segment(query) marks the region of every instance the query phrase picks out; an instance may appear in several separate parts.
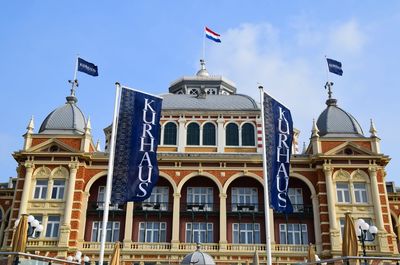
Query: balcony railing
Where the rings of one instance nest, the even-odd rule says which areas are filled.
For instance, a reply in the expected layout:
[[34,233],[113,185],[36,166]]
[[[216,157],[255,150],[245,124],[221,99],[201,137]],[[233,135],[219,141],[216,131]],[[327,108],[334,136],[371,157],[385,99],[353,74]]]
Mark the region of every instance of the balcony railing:
[[167,202],[141,202],[139,203],[135,203],[135,210],[138,211],[171,211],[172,207],[173,206],[169,203]]
[[181,206],[181,212],[210,212],[219,211],[219,205],[212,203],[198,203],[186,202],[188,203],[183,203]]
[[[293,210],[293,212],[287,215],[300,215],[309,216],[313,216],[313,209],[312,205],[298,204],[292,204]],[[283,213],[278,213],[274,212],[274,214],[278,214],[279,215]]]
[[[88,204],[88,211],[103,211],[105,206],[105,203],[101,201],[89,201]],[[109,207],[109,211],[123,211],[124,207],[124,205],[115,204],[111,204]]]
[[27,245],[28,249],[30,247],[38,248],[43,247],[43,248],[52,247],[56,247],[58,244],[58,240],[54,240],[36,239],[30,239],[27,241]]

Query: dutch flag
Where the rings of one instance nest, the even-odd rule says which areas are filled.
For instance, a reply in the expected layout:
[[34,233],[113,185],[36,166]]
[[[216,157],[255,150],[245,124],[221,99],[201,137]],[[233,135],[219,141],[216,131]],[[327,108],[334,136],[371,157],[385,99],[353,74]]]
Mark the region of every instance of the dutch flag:
[[207,27],[205,27],[205,33],[207,38],[214,41],[214,42],[221,43],[220,34],[218,34]]

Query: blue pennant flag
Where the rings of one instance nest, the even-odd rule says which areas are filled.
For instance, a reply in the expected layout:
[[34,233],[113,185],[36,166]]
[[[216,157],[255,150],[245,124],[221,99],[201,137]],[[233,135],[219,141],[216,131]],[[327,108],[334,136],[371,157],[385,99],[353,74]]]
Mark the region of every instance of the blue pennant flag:
[[153,188],[156,184],[159,177],[159,173],[157,159],[157,147],[159,143],[160,120],[162,103],[162,98],[127,88],[122,86],[118,116],[113,176],[111,202],[114,203],[122,204],[128,201],[133,201],[137,202],[142,201],[150,197]]
[[329,72],[334,73],[338,75],[342,76],[343,72],[342,67],[342,63],[338,61],[332,59],[326,58],[327,60],[329,71]]
[[92,63],[86,61],[81,58],[78,58],[78,71],[83,72],[89,75],[94,76],[98,76],[98,67]]
[[270,207],[279,212],[290,213],[294,211],[288,195],[289,177],[289,171],[293,133],[293,123],[290,110],[264,92],[263,104],[264,112],[264,125],[265,148],[267,164],[268,187]]

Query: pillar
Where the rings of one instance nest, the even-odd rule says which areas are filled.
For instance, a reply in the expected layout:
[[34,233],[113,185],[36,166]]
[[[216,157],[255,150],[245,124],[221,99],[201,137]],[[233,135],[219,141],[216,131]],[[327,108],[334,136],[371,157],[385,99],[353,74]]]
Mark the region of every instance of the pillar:
[[221,115],[217,120],[217,151],[218,153],[222,153],[224,152],[225,142],[225,135],[224,124],[225,120],[221,117],[224,117]]
[[128,244],[132,242],[132,238],[133,222],[133,215],[134,203],[132,202],[128,202],[126,207],[125,226],[124,237],[123,242],[125,247],[125,244]]
[[32,177],[34,168],[34,164],[29,162],[25,162],[24,166],[26,170],[23,189],[21,200],[19,215],[19,217],[23,214],[27,214],[28,201],[31,189],[32,189],[31,185],[32,181]]
[[174,249],[178,249],[179,245],[179,238],[180,218],[180,200],[181,194],[179,193],[174,193],[173,196],[173,217],[172,232],[171,247]]
[[219,240],[220,250],[224,250],[226,249],[227,239],[227,215],[226,204],[227,194],[225,193],[221,193],[219,194],[220,200],[220,208],[219,215],[220,213],[219,223],[220,231]]
[[186,130],[185,126],[186,120],[182,115],[178,120],[179,125],[178,134],[178,152],[183,152],[185,151],[186,141]]
[[331,242],[332,250],[340,250],[341,246],[340,230],[339,229],[338,222],[336,216],[336,211],[335,207],[336,203],[335,196],[335,190],[336,190],[333,183],[333,168],[332,166],[328,164],[324,164],[323,168],[325,176],[326,188],[328,207],[330,234],[330,238]]

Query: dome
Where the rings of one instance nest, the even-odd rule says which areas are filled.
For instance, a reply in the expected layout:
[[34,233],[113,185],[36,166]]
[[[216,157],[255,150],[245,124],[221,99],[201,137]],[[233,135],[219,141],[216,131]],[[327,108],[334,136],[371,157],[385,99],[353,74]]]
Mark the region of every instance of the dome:
[[349,113],[345,111],[337,106],[337,100],[331,98],[326,101],[327,107],[320,115],[317,121],[317,125],[319,132],[319,136],[334,137],[364,137],[362,129],[360,125],[356,119]]
[[194,252],[189,254],[184,257],[181,263],[181,265],[194,265],[192,264],[199,265],[215,265],[215,263],[212,257],[206,253],[204,253],[200,250],[200,246],[198,243],[197,248],[198,249]]
[[76,104],[77,100],[75,96],[71,95],[66,98],[67,102],[63,105],[51,112],[45,119],[41,125],[38,133],[45,134],[82,134],[85,132],[85,128],[86,124],[84,115],[81,111]]

